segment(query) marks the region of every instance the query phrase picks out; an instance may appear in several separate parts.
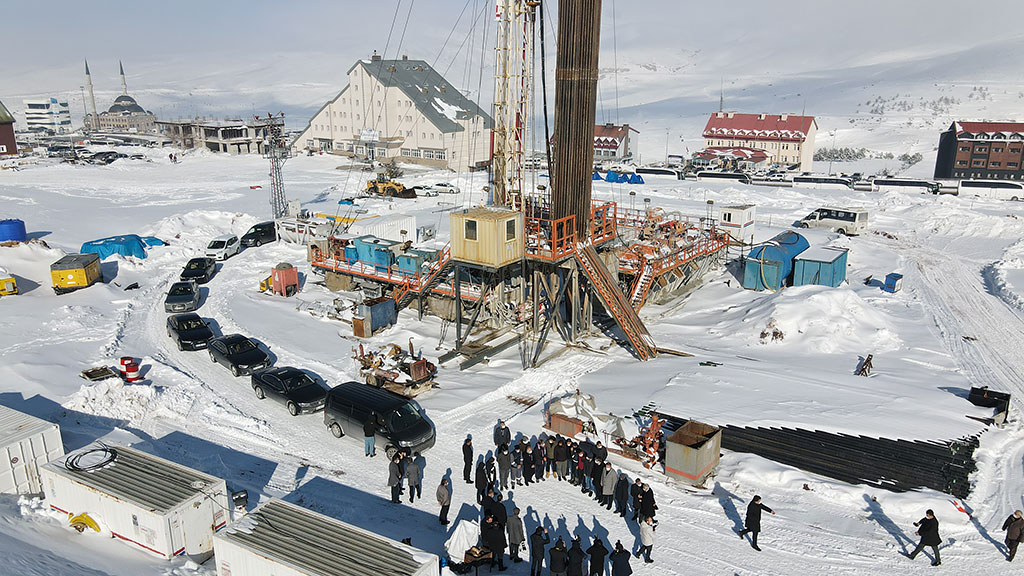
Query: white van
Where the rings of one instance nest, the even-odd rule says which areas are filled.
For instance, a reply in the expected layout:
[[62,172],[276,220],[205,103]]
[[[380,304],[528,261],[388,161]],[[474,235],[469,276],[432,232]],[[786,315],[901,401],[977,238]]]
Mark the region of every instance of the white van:
[[976,196],[995,199],[1016,201],[1024,199],[1024,183],[1018,182],[991,180],[961,180],[958,185],[958,196]]
[[231,256],[238,253],[240,245],[239,238],[233,234],[228,234],[217,237],[208,244],[204,256],[218,260],[225,260]]
[[821,207],[800,220],[798,225],[802,228],[818,227],[831,229],[843,235],[856,235],[866,231],[868,216],[868,211],[864,209],[853,209],[834,207]]

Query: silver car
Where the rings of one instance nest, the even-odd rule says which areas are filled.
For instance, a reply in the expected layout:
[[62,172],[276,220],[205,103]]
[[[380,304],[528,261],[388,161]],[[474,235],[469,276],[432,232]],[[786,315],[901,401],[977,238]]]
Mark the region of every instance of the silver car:
[[200,292],[197,284],[193,281],[174,282],[169,290],[164,303],[165,312],[171,313],[188,312],[194,311],[199,308]]

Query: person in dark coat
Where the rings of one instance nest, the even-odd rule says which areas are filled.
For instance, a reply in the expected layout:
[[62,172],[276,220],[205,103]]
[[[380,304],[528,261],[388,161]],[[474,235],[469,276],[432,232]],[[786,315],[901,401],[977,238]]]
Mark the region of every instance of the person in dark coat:
[[1017,510],[1005,520],[1002,526],[1002,530],[1006,532],[1005,543],[1008,549],[1007,561],[1013,561],[1019,544],[1024,537],[1024,518],[1021,510]]
[[939,534],[939,525],[938,521],[935,517],[933,511],[930,509],[926,511],[926,516],[913,525],[919,528],[915,533],[922,538],[917,546],[908,556],[912,560],[916,558],[917,554],[921,552],[925,546],[931,547],[936,558],[931,565],[936,566],[941,565],[941,561],[938,547],[941,543],[941,538]]
[[394,503],[400,503],[400,496],[402,480],[401,468],[400,464],[401,456],[397,452],[389,465],[389,470],[388,485],[391,489],[392,501]]
[[634,484],[630,486],[630,494],[632,498],[633,515],[632,518],[633,521],[638,521],[639,517],[640,501],[641,503],[642,482],[639,477],[635,480]]
[[523,455],[523,477],[525,485],[530,485],[533,481],[535,476],[534,463],[535,461],[532,447],[528,446]]
[[581,491],[592,495],[594,489],[592,477],[591,475],[593,470],[593,460],[589,453],[581,449],[581,457],[582,465],[581,474],[582,482]]
[[640,494],[639,521],[641,521],[646,517],[654,518],[657,508],[653,491],[647,484],[642,484]]
[[471,478],[473,459],[473,450],[471,437],[467,437],[465,440],[462,448],[464,460],[464,479],[466,483],[473,484],[473,479]]
[[495,521],[503,526],[505,526],[507,522],[507,510],[504,503],[502,494],[499,492],[494,495],[494,503],[491,508]]
[[420,465],[418,461],[419,454],[417,451],[414,458],[409,459],[405,467],[404,473],[410,492],[410,503],[414,502],[415,497],[422,498],[421,481],[421,474]]
[[449,523],[447,516],[450,507],[451,499],[451,493],[448,487],[449,482],[447,478],[442,478],[441,482],[436,492],[436,497],[440,507],[439,520],[440,524],[445,525]]
[[567,465],[569,452],[564,440],[559,440],[554,449],[554,453],[556,476],[559,481],[564,481],[566,478],[568,470]]
[[586,551],[590,558],[589,576],[603,576],[604,572],[605,558],[608,553],[607,549],[600,538],[595,538],[594,544],[587,549]]
[[496,522],[492,516],[487,516],[484,522],[481,526],[481,541],[492,553],[491,565],[492,569],[496,563],[500,571],[506,570],[503,561],[504,551],[507,546],[504,527]]
[[511,431],[502,420],[499,420],[498,425],[495,427],[493,436],[496,449],[499,449],[503,446],[508,446],[511,442]]
[[483,497],[480,502],[483,517],[489,516],[493,516],[495,507],[497,502],[493,489],[488,488],[486,493]]
[[538,526],[535,531],[530,535],[531,576],[541,576],[541,571],[543,566],[545,547],[551,541],[545,528]]
[[546,464],[545,451],[545,447],[543,442],[538,441],[537,445],[534,450],[534,461],[535,481],[540,481],[544,480],[544,476]]
[[609,557],[611,561],[611,576],[629,576],[633,573],[630,564],[630,555],[629,551],[625,550],[621,542],[617,540],[614,550]]
[[738,533],[742,539],[746,533],[752,533],[752,548],[758,551],[761,551],[757,544],[757,540],[758,534],[761,530],[760,523],[762,511],[766,511],[774,515],[775,513],[772,509],[763,504],[759,495],[755,495],[748,505],[746,515],[745,524],[745,528]]
[[582,548],[580,539],[576,538],[568,551],[568,565],[567,576],[584,576],[584,569],[583,565],[586,560],[586,554]]
[[519,556],[519,551],[525,541],[525,535],[524,526],[520,514],[521,510],[517,507],[513,509],[513,515],[507,519],[506,530],[508,538],[510,559],[515,563],[523,561]]
[[486,463],[485,468],[487,483],[488,487],[497,487],[497,474],[495,462],[495,458],[492,456],[487,459]]
[[365,456],[370,457],[375,456],[375,438],[378,425],[378,417],[376,412],[371,412],[363,425],[364,439],[364,448]]
[[488,488],[488,483],[484,464],[482,457],[477,463],[475,473],[475,487],[477,490],[477,500],[478,504],[482,502]]
[[510,483],[512,487],[518,486],[522,486],[523,470],[523,452],[519,444],[510,452]]
[[509,453],[507,446],[502,446],[495,457],[498,469],[499,488],[502,490],[507,490],[509,485],[509,481],[511,469],[511,456]]
[[568,554],[563,540],[560,536],[549,552],[549,568],[551,576],[566,576],[568,560]]
[[555,457],[555,449],[557,445],[557,439],[553,436],[548,436],[544,444],[545,460],[546,473],[544,479],[548,477],[557,475]]
[[615,485],[614,492],[615,512],[619,514],[621,517],[625,517],[628,505],[630,486],[628,478],[625,474],[620,472],[618,479]]
[[597,441],[596,445],[594,449],[594,458],[599,459],[603,462],[607,462],[608,458],[608,451],[606,447],[604,447],[601,441]]
[[603,492],[601,482],[605,467],[604,461],[595,457],[593,463],[590,474],[592,489],[590,495],[600,502],[601,502]]

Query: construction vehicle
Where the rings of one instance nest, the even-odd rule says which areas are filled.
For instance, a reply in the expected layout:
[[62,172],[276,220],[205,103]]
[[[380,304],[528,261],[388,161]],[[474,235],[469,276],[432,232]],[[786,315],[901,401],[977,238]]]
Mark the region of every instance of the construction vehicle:
[[389,179],[386,173],[380,172],[375,180],[371,180],[367,182],[366,191],[367,193],[397,198],[416,198],[416,192],[411,189],[407,189],[403,184]]

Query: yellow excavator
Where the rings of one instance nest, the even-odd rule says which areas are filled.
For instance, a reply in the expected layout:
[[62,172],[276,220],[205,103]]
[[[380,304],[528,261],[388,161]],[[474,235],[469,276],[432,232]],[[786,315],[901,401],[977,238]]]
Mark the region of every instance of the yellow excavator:
[[376,180],[371,180],[367,182],[366,193],[398,198],[416,198],[416,192],[411,189],[406,189],[404,185],[399,182],[389,180],[386,174],[382,172],[377,175]]

